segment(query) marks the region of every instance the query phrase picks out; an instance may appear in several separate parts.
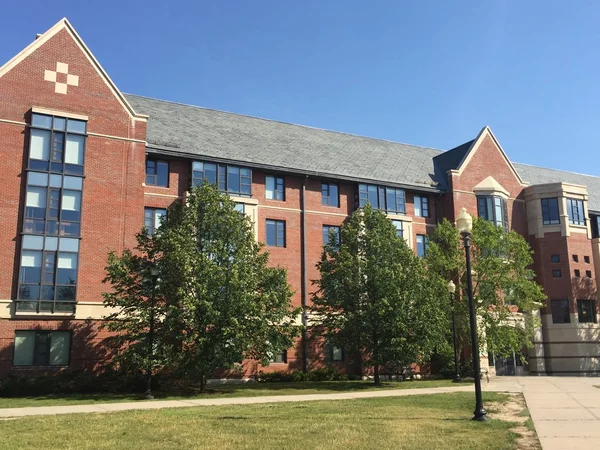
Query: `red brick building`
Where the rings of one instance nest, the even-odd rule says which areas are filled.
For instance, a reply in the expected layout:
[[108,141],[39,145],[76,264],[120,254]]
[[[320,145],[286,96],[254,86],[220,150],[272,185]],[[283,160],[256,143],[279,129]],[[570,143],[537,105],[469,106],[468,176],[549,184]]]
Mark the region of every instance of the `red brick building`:
[[[484,128],[475,139],[447,152],[244,116],[121,93],[68,22],[63,19],[0,68],[0,150],[4,156],[1,173],[4,189],[0,202],[0,334],[0,372],[91,368],[103,357],[101,321],[106,314],[101,295],[107,252],[134,247],[134,235],[145,225],[152,229],[165,209],[197,182],[207,177],[232,196],[254,223],[258,240],[267,244],[273,263],[287,268],[296,306],[308,305],[322,244],[330,227],[338,227],[355,209],[368,201],[388,213],[409,246],[419,253],[425,250],[428,235],[443,217],[453,220],[462,208],[524,234],[535,251],[535,269],[548,297],[527,369],[532,373],[600,374],[600,352],[595,265],[600,264],[597,221],[600,213],[600,178],[511,163],[489,128]],[[278,356],[271,368],[284,369],[324,363],[344,364],[342,350],[304,352],[302,341],[296,347]],[[490,360],[500,372],[523,371],[511,362]]]

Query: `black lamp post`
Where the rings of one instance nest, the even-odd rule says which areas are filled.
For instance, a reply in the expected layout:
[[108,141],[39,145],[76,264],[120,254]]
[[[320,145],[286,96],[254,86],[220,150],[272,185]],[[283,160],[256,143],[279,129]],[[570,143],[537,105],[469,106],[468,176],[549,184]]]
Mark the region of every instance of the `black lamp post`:
[[151,389],[152,389],[153,356],[154,340],[154,324],[155,302],[155,296],[158,274],[158,269],[154,264],[150,268],[150,272],[152,284],[152,288],[150,300],[151,304],[150,305],[149,330],[148,337],[148,355],[147,378],[147,386],[145,394],[145,399],[150,400],[154,399]]
[[453,380],[456,383],[461,382],[461,379],[459,369],[459,361],[457,345],[456,321],[455,312],[455,295],[456,286],[452,280],[450,280],[447,285],[447,288],[450,295],[451,306],[452,310],[452,322],[453,342],[455,373]]
[[456,219],[457,227],[463,239],[465,249],[467,280],[467,290],[469,302],[469,310],[471,334],[472,354],[475,385],[476,403],[473,420],[482,421],[487,420],[486,412],[483,407],[480,373],[480,361],[478,344],[476,316],[474,304],[472,280],[471,262],[470,243],[472,227],[472,218],[467,212],[464,207]]

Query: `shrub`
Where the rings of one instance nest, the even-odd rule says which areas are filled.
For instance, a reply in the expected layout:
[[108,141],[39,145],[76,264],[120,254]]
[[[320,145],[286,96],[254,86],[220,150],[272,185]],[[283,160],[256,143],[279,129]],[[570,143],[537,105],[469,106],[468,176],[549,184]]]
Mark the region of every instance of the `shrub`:
[[349,379],[348,375],[340,373],[334,369],[330,368],[320,368],[306,373],[298,371],[288,372],[279,371],[271,372],[259,372],[258,379],[259,382],[293,382],[316,381],[346,381]]
[[[87,372],[67,372],[54,375],[21,375],[9,374],[0,377],[0,397],[16,397],[52,395],[77,393],[82,394],[105,393],[140,393],[144,391],[146,386],[146,378],[142,373],[128,374],[111,371],[106,371],[99,374]],[[177,380],[165,374],[155,374],[153,378],[153,389],[159,390],[171,388],[177,384]]]

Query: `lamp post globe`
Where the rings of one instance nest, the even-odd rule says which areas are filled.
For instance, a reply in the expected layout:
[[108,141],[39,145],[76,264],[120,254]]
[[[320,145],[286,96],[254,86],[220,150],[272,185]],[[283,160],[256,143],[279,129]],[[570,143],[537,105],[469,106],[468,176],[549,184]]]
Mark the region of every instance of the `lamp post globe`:
[[472,216],[467,212],[466,208],[463,207],[460,212],[456,220],[457,227],[461,235],[470,234],[472,230]]
[[447,285],[447,289],[450,294],[454,294],[456,290],[456,286],[452,280],[450,280]]

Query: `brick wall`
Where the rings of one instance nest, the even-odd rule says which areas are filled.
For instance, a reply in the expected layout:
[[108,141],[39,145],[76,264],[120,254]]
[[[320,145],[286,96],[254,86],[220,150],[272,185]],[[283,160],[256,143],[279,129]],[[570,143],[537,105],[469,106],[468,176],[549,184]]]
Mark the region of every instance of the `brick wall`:
[[[135,120],[67,30],[63,28],[0,78],[0,150],[3,156],[1,175],[4,188],[0,201],[0,263],[3,269],[0,273],[0,300],[10,300],[16,297],[26,172],[25,168],[28,149],[28,128],[23,124],[29,122],[31,109],[35,107],[66,113],[88,116],[88,135],[85,156],[85,176],[82,200],[82,218],[77,301],[100,302],[107,254],[111,250],[121,251],[125,247],[133,247],[135,234],[143,224],[143,211],[144,199],[142,186],[145,170],[145,139],[146,125],[143,120]],[[10,370],[15,329],[73,330],[72,361],[70,368],[93,367],[103,353],[99,343],[105,332],[98,330],[98,323],[53,318],[23,318],[9,320],[0,319],[0,371]],[[68,86],[67,94],[55,93],[54,82],[44,81],[45,70],[56,70],[58,62],[68,64],[68,72],[79,77],[79,86]],[[59,73],[57,81],[65,81],[66,75]]]

